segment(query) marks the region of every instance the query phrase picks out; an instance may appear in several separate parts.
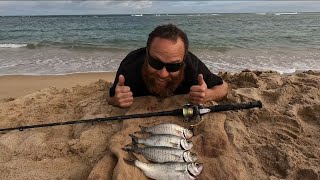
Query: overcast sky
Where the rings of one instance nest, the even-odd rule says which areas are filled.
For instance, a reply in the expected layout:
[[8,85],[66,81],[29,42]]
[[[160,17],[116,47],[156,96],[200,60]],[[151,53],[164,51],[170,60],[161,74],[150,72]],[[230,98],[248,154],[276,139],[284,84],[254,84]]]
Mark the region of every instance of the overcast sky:
[[255,1],[171,1],[125,1],[121,0],[105,1],[81,0],[77,1],[4,1],[0,1],[0,16],[11,15],[72,15],[95,14],[133,14],[156,13],[248,13],[271,12],[320,12],[320,1],[263,1],[259,0]]

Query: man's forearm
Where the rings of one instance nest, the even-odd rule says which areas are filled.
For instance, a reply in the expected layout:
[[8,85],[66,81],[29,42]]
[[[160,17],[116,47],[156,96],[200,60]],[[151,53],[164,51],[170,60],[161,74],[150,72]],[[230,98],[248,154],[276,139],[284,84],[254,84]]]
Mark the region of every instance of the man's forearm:
[[217,86],[211,87],[213,88],[208,88],[206,93],[207,101],[221,101],[228,93],[228,84],[224,81],[223,80],[223,84]]

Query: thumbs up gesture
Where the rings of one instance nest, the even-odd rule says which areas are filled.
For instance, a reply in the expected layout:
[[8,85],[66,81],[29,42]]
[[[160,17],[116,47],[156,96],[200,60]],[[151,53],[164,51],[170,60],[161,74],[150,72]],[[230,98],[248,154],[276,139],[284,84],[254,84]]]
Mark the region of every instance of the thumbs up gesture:
[[118,106],[123,108],[131,106],[133,102],[133,93],[131,91],[129,86],[125,86],[125,77],[122,75],[120,75],[118,81],[118,82],[115,89],[115,96],[113,97],[113,101],[114,105]]
[[195,85],[190,88],[189,97],[191,103],[196,104],[202,104],[206,102],[207,90],[207,85],[203,78],[203,76],[204,75],[200,74],[198,76],[198,85]]

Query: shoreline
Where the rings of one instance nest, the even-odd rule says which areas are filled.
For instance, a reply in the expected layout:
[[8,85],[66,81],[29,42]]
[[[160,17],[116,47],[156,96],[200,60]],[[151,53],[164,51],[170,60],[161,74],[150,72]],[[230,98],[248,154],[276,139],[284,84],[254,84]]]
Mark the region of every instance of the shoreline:
[[116,72],[91,72],[87,73],[77,73],[61,75],[0,75],[0,82],[3,86],[0,89],[0,99],[13,98],[17,98],[42,89],[50,87],[63,88],[71,88],[77,85],[85,85],[102,79],[109,82],[113,82]]
[[[45,88],[54,87],[61,89],[64,88],[71,88],[77,85],[86,85],[99,80],[100,79],[104,80],[108,82],[113,82],[116,74],[116,72],[112,72],[82,72],[66,74],[39,75],[36,74],[32,75],[0,75],[0,82],[3,86],[0,89],[0,100],[7,99],[17,98],[34,92]],[[317,71],[307,70],[309,71],[296,71],[293,73],[284,73],[282,74],[276,71],[260,71],[263,72],[272,72],[279,73],[280,76],[288,76],[297,74],[305,72],[311,72],[320,73]],[[238,73],[245,72],[249,71],[254,72],[254,70],[243,70],[243,71],[235,73],[226,72],[222,72],[216,73],[217,75],[227,73],[231,75],[234,75]]]

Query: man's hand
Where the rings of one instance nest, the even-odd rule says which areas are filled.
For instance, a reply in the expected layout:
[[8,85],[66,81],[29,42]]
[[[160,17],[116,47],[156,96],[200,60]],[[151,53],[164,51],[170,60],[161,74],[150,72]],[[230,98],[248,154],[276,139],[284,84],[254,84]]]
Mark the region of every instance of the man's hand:
[[123,108],[131,106],[133,102],[133,94],[131,91],[129,86],[125,86],[125,78],[122,74],[121,76],[120,74],[118,82],[115,89],[115,94],[113,98],[112,96],[112,104],[119,107]]
[[207,89],[208,91],[207,85],[203,78],[203,76],[204,75],[200,74],[198,76],[198,85],[195,85],[190,88],[189,97],[191,103],[196,104],[202,104],[206,102],[207,100]]

